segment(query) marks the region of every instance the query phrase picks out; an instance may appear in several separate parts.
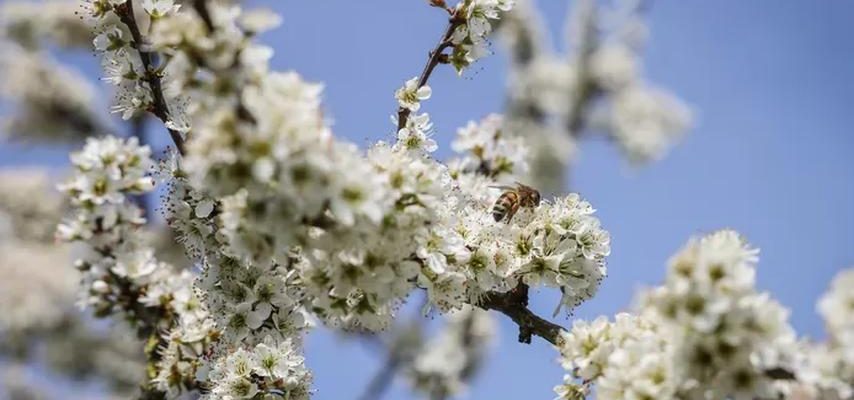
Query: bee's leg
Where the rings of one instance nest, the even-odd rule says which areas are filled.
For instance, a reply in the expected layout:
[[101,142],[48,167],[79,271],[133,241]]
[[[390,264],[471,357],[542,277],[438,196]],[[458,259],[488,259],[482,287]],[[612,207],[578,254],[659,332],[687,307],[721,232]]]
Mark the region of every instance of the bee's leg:
[[514,215],[516,214],[519,209],[520,205],[518,201],[513,203],[513,204],[508,211],[505,221],[506,224],[509,224]]

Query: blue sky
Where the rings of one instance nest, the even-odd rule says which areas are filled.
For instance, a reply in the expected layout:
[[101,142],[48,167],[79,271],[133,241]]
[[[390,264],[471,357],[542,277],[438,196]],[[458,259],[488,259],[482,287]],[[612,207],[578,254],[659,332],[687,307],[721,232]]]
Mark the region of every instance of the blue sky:
[[[696,128],[662,161],[639,169],[628,166],[613,147],[604,141],[582,142],[580,158],[571,174],[572,189],[591,201],[613,239],[608,275],[597,297],[577,309],[574,318],[591,318],[625,309],[637,289],[660,281],[667,258],[692,235],[726,227],[737,229],[762,250],[757,283],[792,310],[791,321],[798,331],[819,339],[825,335],[813,305],[838,270],[854,264],[854,111],[854,44],[853,3],[845,1],[656,1],[649,13],[651,37],[647,47],[645,73],[651,81],[674,92],[691,105],[697,116]],[[268,5],[283,14],[283,26],[262,38],[277,50],[272,64],[278,69],[295,69],[309,79],[326,82],[325,103],[336,133],[360,144],[391,137],[393,128],[388,119],[396,106],[392,93],[405,80],[419,73],[428,51],[441,34],[445,17],[421,0],[370,0],[269,1],[248,2]],[[556,352],[542,340],[529,345],[517,344],[515,327],[500,316],[500,339],[468,395],[471,399],[552,398],[551,386],[559,382],[563,372],[555,362]],[[434,96],[423,105],[435,122],[438,142],[446,148],[457,127],[502,108],[506,68],[499,44],[494,47],[498,54],[481,62],[462,79],[449,68],[440,68],[431,80]],[[316,373],[317,400],[356,398],[382,359],[360,343],[339,340],[327,331],[311,335],[308,344],[308,361]],[[31,163],[65,164],[63,151],[0,145],[0,165]],[[563,45],[562,30],[569,3],[562,0],[539,0],[557,45]],[[544,291],[535,295],[533,307],[548,315],[558,295]],[[73,56],[85,71],[96,74],[91,55]],[[399,383],[387,395],[388,400],[411,398]]]

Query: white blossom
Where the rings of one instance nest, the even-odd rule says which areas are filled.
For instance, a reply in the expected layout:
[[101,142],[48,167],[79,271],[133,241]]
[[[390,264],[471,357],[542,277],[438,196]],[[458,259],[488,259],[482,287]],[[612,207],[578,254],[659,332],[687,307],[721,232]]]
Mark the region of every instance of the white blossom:
[[614,135],[631,160],[640,161],[657,158],[667,150],[674,140],[678,138],[690,122],[690,114],[685,106],[671,95],[660,90],[643,86],[632,85],[617,93],[614,99],[611,121]]
[[174,4],[174,0],[142,0],[141,4],[146,13],[150,15],[152,19],[156,19],[161,18],[170,13],[178,12],[181,4]]
[[457,4],[454,14],[464,21],[457,25],[450,38],[453,48],[449,58],[450,65],[451,63],[460,75],[463,70],[488,53],[487,40],[492,30],[492,23],[500,18],[502,12],[510,11],[515,4],[515,0],[462,0]]
[[395,147],[402,147],[410,151],[429,153],[434,152],[438,147],[437,143],[432,137],[432,124],[427,113],[421,114],[413,114],[409,116],[404,127],[398,131]]
[[304,358],[300,355],[298,347],[290,340],[278,341],[268,335],[262,342],[253,347],[241,348],[214,361],[208,377],[211,383],[210,393],[202,396],[203,399],[248,399],[260,394],[266,397],[276,396],[296,400],[309,398],[310,393],[311,375],[304,365]]
[[71,260],[71,250],[65,246],[54,246],[14,240],[3,240],[0,244],[0,250],[4,256],[0,260],[0,273],[3,277],[0,281],[0,305],[5,311],[0,314],[0,335],[11,335],[17,332],[31,332],[36,329],[59,325],[67,313],[71,312],[77,290],[76,286],[77,274],[74,270],[63,264]]
[[636,57],[634,53],[628,46],[621,44],[610,44],[598,48],[591,56],[590,62],[593,78],[600,85],[608,90],[618,90],[633,82],[637,79],[638,69]]
[[420,101],[430,99],[432,91],[428,85],[419,86],[418,77],[414,77],[406,82],[403,87],[399,88],[395,93],[395,96],[398,101],[400,107],[416,112],[420,109]]

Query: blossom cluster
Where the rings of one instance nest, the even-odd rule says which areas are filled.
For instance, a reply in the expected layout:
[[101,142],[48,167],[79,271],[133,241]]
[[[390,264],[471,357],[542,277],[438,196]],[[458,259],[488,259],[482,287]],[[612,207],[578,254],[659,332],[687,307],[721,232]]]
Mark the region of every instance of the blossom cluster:
[[[198,277],[159,262],[134,233],[144,221],[138,208],[127,201],[130,194],[151,190],[152,181],[144,172],[150,153],[133,140],[94,139],[73,161],[78,174],[65,190],[77,208],[75,216],[60,228],[65,239],[85,239],[96,252],[81,263],[90,303],[103,310],[125,307],[111,293],[118,288],[140,294],[141,306],[155,308],[154,325],[167,333],[161,336],[153,386],[171,398],[197,387],[215,398],[238,398],[265,395],[307,396],[309,381],[300,353],[302,333],[314,316],[326,324],[349,329],[379,330],[389,325],[397,308],[416,287],[426,290],[432,307],[448,312],[475,305],[490,292],[506,292],[521,284],[561,288],[563,305],[574,306],[592,296],[604,274],[610,239],[588,204],[574,194],[525,208],[506,221],[495,222],[490,209],[502,193],[489,186],[507,185],[527,169],[523,140],[503,135],[503,119],[495,115],[461,129],[454,148],[463,154],[449,168],[433,158],[432,125],[427,114],[409,115],[394,144],[378,143],[363,151],[333,136],[321,108],[321,86],[303,80],[296,72],[269,72],[270,49],[248,40],[269,23],[245,17],[236,5],[208,1],[206,21],[202,14],[143,4],[152,21],[150,48],[169,60],[162,73],[149,71],[140,48],[128,41],[127,3],[98,1],[91,5],[102,31],[95,43],[105,54],[105,63],[129,64],[131,73],[120,73],[120,85],[139,95],[125,111],[151,108],[157,94],[151,73],[159,74],[165,97],[190,96],[183,119],[165,121],[170,128],[190,125],[184,155],[173,151],[159,167],[159,177],[170,186],[164,198],[164,214],[190,258],[203,269]],[[511,3],[491,1],[463,1],[458,7],[470,32],[457,48],[483,44],[491,21]],[[413,112],[430,96],[430,88],[411,79],[395,94],[401,107]],[[427,357],[419,365],[428,372],[433,358]],[[109,13],[124,23],[109,25]],[[267,365],[280,359],[284,368]],[[457,391],[459,383],[442,390]]]
[[[217,219],[221,205],[202,192],[192,188],[175,152],[160,167],[160,177],[171,185],[165,200],[164,213],[170,226],[176,230],[178,237],[191,259],[201,261],[204,267],[202,274],[196,278],[194,286],[202,295],[200,303],[210,316],[200,327],[198,323],[182,323],[181,328],[172,333],[168,348],[161,363],[169,366],[160,369],[161,374],[154,379],[160,389],[171,395],[177,395],[188,387],[174,384],[176,370],[181,377],[192,376],[200,380],[213,398],[240,398],[240,393],[290,395],[293,399],[308,395],[309,382],[304,380],[307,375],[299,355],[302,330],[310,325],[302,305],[304,290],[294,281],[298,278],[291,258],[271,265],[242,264],[237,259],[213,250],[225,245],[226,239],[217,233],[220,229]],[[261,354],[257,357],[276,357],[256,362],[269,364],[281,359],[289,363],[276,366],[267,365],[268,373],[251,374],[235,363],[247,352]],[[195,364],[186,362],[184,355],[189,353],[201,361]],[[200,340],[205,344],[201,349],[208,349],[208,353],[202,354],[198,346],[186,346]],[[216,329],[216,338],[206,338],[199,334]]]
[[[213,100],[193,106],[190,115],[193,131],[183,165],[189,187],[205,187],[205,193],[179,188],[184,204],[169,208],[182,211],[166,217],[181,231],[194,232],[186,242],[206,248],[190,252],[203,255],[213,287],[228,287],[231,280],[252,288],[255,277],[271,272],[278,281],[301,287],[286,298],[289,306],[301,305],[330,324],[374,330],[387,326],[397,306],[417,285],[427,289],[436,306],[444,310],[459,308],[490,290],[509,290],[523,273],[532,284],[539,283],[540,270],[519,272],[536,257],[550,256],[550,262],[565,264],[559,278],[545,278],[554,286],[576,287],[567,290],[567,302],[574,303],[587,298],[604,272],[603,260],[607,252],[607,237],[582,204],[578,218],[566,215],[573,206],[560,207],[544,212],[554,218],[565,217],[564,225],[579,223],[582,229],[547,237],[541,220],[521,234],[540,233],[538,240],[556,241],[504,266],[501,272],[469,266],[470,252],[457,225],[480,224],[490,215],[485,197],[498,197],[486,189],[487,179],[525,168],[517,140],[506,140],[500,136],[500,118],[491,117],[482,129],[472,125],[461,132],[460,149],[472,151],[478,140],[484,140],[479,162],[494,172],[475,188],[457,189],[467,182],[451,179],[448,169],[428,156],[436,146],[430,137],[431,124],[426,114],[409,116],[394,145],[379,143],[363,154],[353,146],[333,137],[320,111],[320,86],[303,81],[296,73],[267,72],[266,57],[241,58],[228,77],[243,84],[229,86],[236,91],[207,92],[210,88],[187,86]],[[270,308],[250,301],[241,313],[214,313],[239,321],[251,322],[249,328],[261,329],[272,314]],[[411,79],[396,95],[402,108],[416,110],[431,91]],[[473,217],[468,221],[458,221],[451,216],[467,210]],[[486,244],[496,233],[469,234]],[[263,53],[262,48],[247,44],[241,53]],[[236,274],[234,264],[258,273]],[[473,207],[467,193],[476,193],[480,206]],[[246,303],[241,294],[222,304]],[[216,26],[239,26],[214,17]],[[574,274],[586,284],[574,284],[567,274]],[[504,227],[492,221],[490,231],[504,231]],[[503,248],[516,246],[508,235]],[[209,62],[197,62],[198,66],[211,69]],[[160,26],[170,26],[169,18],[164,18]],[[467,175],[483,174],[474,168]],[[215,295],[204,300],[214,302]]]
[[[147,43],[140,43],[140,29],[137,23],[132,1],[110,0],[93,0],[83,2],[83,15],[95,28],[96,35],[93,41],[95,49],[103,54],[101,62],[105,76],[101,79],[115,85],[117,92],[111,111],[121,114],[123,119],[128,119],[145,111],[153,111],[171,129],[182,131],[189,130],[183,123],[183,105],[185,101],[181,96],[159,100],[163,94],[159,89],[161,77],[164,73],[162,68],[169,60],[163,60],[163,65],[155,65]],[[160,19],[171,13],[176,13],[181,6],[174,4],[174,0],[150,0],[141,2],[142,9],[149,18],[150,29],[154,29]]]
[[627,1],[611,10],[602,11],[601,19],[585,23],[584,18],[597,18],[596,9],[589,13],[578,13],[578,26],[590,26],[592,31],[581,36],[586,43],[578,43],[580,54],[576,60],[575,71],[577,88],[583,88],[580,92],[599,92],[601,96],[610,100],[592,124],[606,128],[629,159],[634,162],[643,162],[660,158],[690,125],[691,115],[686,106],[672,95],[643,81],[639,54],[647,29],[638,14],[639,2]]
[[[460,130],[452,145],[460,157],[449,162],[449,171],[457,189],[451,208],[434,237],[444,239],[445,245],[437,245],[436,240],[420,253],[433,273],[438,273],[445,287],[456,280],[457,297],[476,304],[483,295],[493,291],[506,292],[521,284],[559,288],[564,293],[559,308],[565,305],[570,309],[592,296],[606,273],[605,258],[610,254],[610,235],[602,229],[591,205],[575,194],[544,201],[533,209],[522,208],[508,220],[496,222],[492,214],[493,206],[505,190],[516,187],[515,181],[528,170],[528,148],[520,137],[505,135],[502,117],[491,114],[478,123],[470,123]],[[443,295],[440,304],[454,304],[451,287],[440,292],[428,286],[430,296]],[[457,278],[448,281],[444,274]]]
[[0,36],[7,38],[25,48],[31,50],[43,47],[47,42],[65,47],[73,47],[86,48],[91,42],[91,27],[75,15],[77,6],[76,2],[65,0],[47,0],[36,2],[7,2],[0,6]]
[[74,211],[58,228],[58,238],[71,242],[83,242],[86,246],[84,254],[75,264],[82,274],[81,304],[92,307],[98,317],[119,313],[132,321],[141,335],[150,337],[157,343],[162,343],[163,348],[155,347],[151,352],[163,352],[156,363],[150,367],[160,374],[168,374],[170,379],[154,380],[160,391],[179,391],[195,378],[196,358],[186,359],[188,352],[178,347],[183,346],[194,348],[196,356],[204,351],[204,345],[217,334],[207,319],[207,314],[192,289],[193,276],[187,270],[181,271],[156,259],[151,248],[143,240],[140,230],[146,221],[139,206],[132,202],[132,196],[153,191],[154,179],[146,174],[152,163],[148,146],[139,146],[137,138],[123,139],[106,137],[99,139],[89,139],[83,150],[71,156],[75,174],[61,189],[69,198]]
[[[544,280],[550,286],[565,288],[565,303],[573,305],[591,296],[604,273],[604,258],[608,253],[608,239],[588,205],[572,197],[560,205],[529,214],[549,215],[518,232],[491,221],[482,232],[480,228],[490,217],[489,208],[500,193],[491,193],[487,186],[496,179],[510,179],[525,168],[522,140],[501,136],[501,117],[488,117],[481,125],[471,124],[461,131],[456,148],[469,154],[451,171],[428,156],[436,147],[430,136],[431,125],[426,114],[409,116],[394,145],[378,143],[364,154],[332,136],[320,112],[320,86],[303,81],[296,73],[267,73],[266,58],[242,58],[229,79],[244,82],[233,92],[208,93],[206,87],[188,87],[216,100],[194,105],[190,115],[194,129],[182,167],[187,187],[205,187],[205,193],[188,189],[173,190],[183,199],[167,209],[181,211],[167,216],[192,246],[191,254],[203,255],[213,288],[271,272],[281,281],[301,288],[288,296],[287,305],[301,305],[330,324],[374,330],[387,326],[398,304],[417,286],[427,289],[434,306],[444,310],[457,309],[492,290],[506,291],[523,281],[535,285]],[[416,110],[431,91],[411,80],[395,94],[402,108]],[[252,328],[261,329],[273,312],[250,302],[240,314],[214,312],[235,321],[252,321]],[[260,272],[234,276],[234,264]],[[472,260],[465,238],[467,234],[479,251]],[[499,266],[477,265],[483,257],[499,260]],[[525,240],[523,254],[512,250],[520,240]],[[221,304],[245,303],[240,295]],[[461,220],[455,216],[468,213],[470,219]],[[535,266],[547,257],[546,266]],[[161,26],[171,24],[166,17]]]
[[[90,327],[88,318],[76,312],[74,304],[78,291],[79,273],[67,265],[73,260],[73,247],[54,242],[54,232],[66,205],[54,194],[55,186],[48,170],[31,168],[0,171],[0,251],[4,256],[0,262],[0,306],[4,311],[0,317],[0,354],[4,359],[25,364],[36,363],[50,368],[52,372],[64,373],[80,378],[96,379],[107,384],[116,395],[127,393],[138,384],[145,374],[139,351],[141,346],[135,339],[129,340],[132,334],[120,324],[106,331],[101,327]],[[12,392],[10,383],[6,392]]]
[[298,400],[310,398],[311,375],[304,365],[304,358],[296,353],[297,347],[289,339],[282,341],[266,337],[263,341],[249,350],[239,349],[218,360],[212,367],[208,375],[210,380],[209,393],[202,397],[206,399],[220,399],[224,400],[256,398],[261,395],[265,398],[281,398]]
[[45,196],[52,188],[51,180],[48,171],[35,168],[19,168],[14,171],[0,170],[0,239],[9,242],[13,241],[32,242],[43,244],[48,244],[53,240],[57,222],[61,217],[64,204],[62,200],[56,197]]
[[[207,268],[216,270],[214,281],[221,287],[227,279],[239,282],[245,276],[228,276],[234,269],[226,266],[235,263],[263,274],[270,272],[283,284],[297,279],[308,295],[304,305],[330,323],[378,329],[388,323],[394,304],[410,291],[418,265],[405,259],[413,252],[406,247],[412,236],[391,228],[423,225],[425,220],[419,209],[428,206],[438,183],[437,175],[416,157],[380,144],[365,156],[350,144],[336,140],[329,131],[320,111],[320,86],[303,81],[296,73],[266,73],[266,59],[241,59],[236,79],[246,80],[236,92],[218,95],[239,99],[240,106],[224,101],[198,105],[193,114],[194,135],[188,143],[188,153],[183,164],[191,187],[205,187],[207,196],[217,199],[214,216],[213,203],[205,202],[204,214],[195,203],[193,213],[183,212],[185,218],[216,220],[206,249],[202,250]],[[296,306],[301,295],[295,291],[287,306]],[[264,319],[270,314],[270,309],[263,309]],[[381,277],[383,284],[373,284]],[[257,304],[249,306],[256,312]]]
[[671,259],[667,277],[662,285],[643,294],[637,316],[620,314],[613,323],[601,318],[591,323],[577,322],[570,331],[563,334],[560,346],[562,364],[569,373],[564,384],[555,388],[561,398],[572,399],[589,390],[588,383],[595,384],[598,397],[604,399],[647,398],[776,398],[787,390],[774,379],[772,371],[792,371],[796,344],[794,332],[787,322],[788,311],[764,293],[758,293],[754,287],[756,252],[734,231],[721,231],[692,240]]
[[0,273],[4,277],[0,282],[0,305],[6,311],[0,315],[0,336],[31,333],[35,330],[51,328],[61,324],[75,298],[77,291],[75,271],[68,269],[53,268],[57,261],[66,261],[71,258],[69,249],[65,247],[54,248],[48,245],[2,239],[0,243],[0,250],[5,255],[0,263]]
[[511,11],[516,0],[461,0],[457,5],[452,18],[459,21],[449,39],[454,48],[447,61],[461,74],[464,69],[488,54],[488,37],[492,30],[492,21],[498,20],[503,12]]
[[497,114],[490,114],[478,122],[471,121],[457,131],[457,136],[451,145],[453,150],[462,156],[451,161],[449,166],[455,179],[459,179],[461,174],[482,175],[497,181],[505,181],[509,178],[518,178],[524,176],[528,171],[528,161],[530,154],[526,141],[522,138],[508,135],[505,128],[505,118]]
[[[593,296],[606,273],[605,260],[610,251],[610,237],[593,215],[593,207],[573,194],[553,201],[546,200],[534,210],[522,210],[508,223],[494,221],[490,212],[494,199],[485,202],[476,198],[468,198],[464,207],[457,211],[457,220],[446,237],[458,237],[465,247],[458,250],[444,271],[437,275],[447,284],[446,275],[458,279],[462,285],[456,289],[463,294],[462,300],[474,303],[489,292],[506,292],[523,283],[531,287],[550,287],[560,289],[563,294],[558,309],[567,306],[569,310]],[[453,292],[443,287],[427,287],[432,298],[442,299],[439,304],[448,303]]]
[[79,141],[91,134],[106,131],[105,124],[92,107],[95,89],[79,72],[58,63],[48,55],[37,51],[28,51],[17,45],[0,41],[0,73],[5,77],[0,84],[0,97],[4,105],[8,105],[11,115],[3,121],[4,135],[32,142],[49,140],[68,141]]
[[[562,367],[568,371],[563,383],[554,389],[560,399],[577,400],[582,399],[593,390],[591,386],[595,382],[598,395],[605,399],[674,398],[676,378],[673,364],[666,358],[668,346],[667,338],[661,334],[654,322],[643,316],[619,313],[611,323],[604,315],[591,322],[581,320],[575,321],[570,332],[563,334],[560,350]],[[577,379],[583,380],[578,384]]]
[[563,190],[566,181],[563,172],[574,157],[577,140],[592,134],[605,134],[619,146],[630,161],[637,163],[660,158],[690,125],[691,115],[687,108],[672,95],[644,80],[640,60],[646,27],[642,21],[642,2],[630,0],[613,2],[605,7],[591,0],[575,1],[566,24],[569,47],[562,53],[550,49],[541,18],[530,0],[519,0],[515,8],[504,17],[499,35],[507,45],[511,63],[510,75],[508,80],[507,133],[513,136],[524,136],[531,149],[531,171],[529,181],[549,193]]
[[854,296],[851,289],[854,285],[854,270],[850,268],[839,273],[833,280],[829,289],[818,303],[818,310],[824,319],[829,338],[824,343],[802,343],[802,350],[804,357],[800,358],[797,370],[799,380],[803,383],[796,387],[797,394],[806,399],[819,399],[840,400],[854,397],[854,322]]
[[[244,389],[260,395],[307,396],[310,384],[300,355],[302,330],[308,325],[304,303],[304,288],[298,284],[297,262],[303,258],[296,252],[294,238],[306,238],[302,220],[322,216],[318,207],[298,217],[296,206],[315,207],[313,197],[276,199],[275,179],[294,179],[280,184],[299,187],[298,194],[321,194],[320,174],[331,167],[331,160],[312,157],[326,142],[313,140],[323,122],[319,113],[319,86],[306,84],[294,73],[268,73],[266,65],[269,49],[243,39],[269,26],[270,21],[241,14],[239,7],[225,2],[207,2],[209,27],[197,13],[159,11],[151,35],[153,48],[171,57],[162,82],[167,98],[185,94],[199,100],[188,104],[186,118],[175,124],[194,127],[186,156],[173,151],[159,167],[160,178],[169,185],[162,211],[188,256],[203,269],[192,285],[199,294],[197,308],[205,310],[209,318],[193,323],[181,323],[171,334],[160,364],[164,365],[153,382],[171,398],[195,386],[214,398],[241,398]],[[267,366],[268,372],[248,373],[238,362],[240,354],[255,353],[262,357],[265,351],[278,354],[287,365]],[[273,138],[280,140],[277,146],[268,140]],[[260,361],[264,366],[272,361],[266,358]],[[304,142],[287,142],[301,137]],[[319,159],[324,165],[312,164]]]

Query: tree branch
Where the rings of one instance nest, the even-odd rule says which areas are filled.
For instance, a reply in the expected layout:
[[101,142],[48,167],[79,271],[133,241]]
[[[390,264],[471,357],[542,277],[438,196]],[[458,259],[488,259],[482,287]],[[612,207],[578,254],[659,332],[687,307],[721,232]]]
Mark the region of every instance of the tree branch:
[[[436,66],[443,62],[443,51],[448,48],[453,46],[450,39],[457,27],[461,25],[465,21],[463,17],[459,16],[454,12],[449,19],[448,25],[440,41],[430,53],[426,64],[419,78],[417,88],[423,87],[427,82]],[[406,122],[411,112],[408,108],[398,107],[398,122],[397,126],[399,130],[406,126]]]
[[213,32],[215,28],[210,14],[207,5],[207,0],[193,0],[193,7],[206,26],[209,32]]
[[505,314],[519,326],[519,335],[518,339],[520,343],[531,343],[533,335],[539,336],[554,345],[558,345],[560,335],[565,329],[538,316],[528,309],[528,285],[521,284],[514,289],[506,293],[490,292],[477,306],[486,310],[494,310]]
[[[161,80],[159,74],[154,67],[151,53],[143,49],[144,42],[134,15],[133,4],[133,0],[127,0],[126,2],[115,7],[115,11],[119,18],[128,28],[131,34],[134,44],[142,62],[145,71],[145,75],[144,79],[148,82],[151,90],[153,101],[150,112],[159,118],[162,122],[166,123],[170,121],[170,112],[163,93]],[[184,140],[180,132],[174,129],[167,128],[172,139],[181,155],[185,154]]]
[[577,67],[576,79],[580,84],[575,95],[571,101],[568,112],[566,123],[567,130],[572,137],[578,137],[585,126],[585,114],[593,99],[601,94],[601,89],[591,77],[590,66],[590,60],[598,44],[595,20],[597,11],[594,3],[591,3],[587,16],[582,21],[580,42],[576,61]]
[[384,364],[374,377],[371,380],[365,391],[359,398],[361,400],[379,400],[385,392],[390,386],[396,373],[396,371],[401,361],[395,354],[390,354]]
[[[130,136],[138,139],[140,145],[149,145],[146,133],[146,115],[136,115],[130,119]],[[152,201],[151,192],[147,192],[131,196],[132,201],[143,211],[142,215],[147,219],[148,223],[152,223],[152,220],[148,216],[149,212],[157,205]]]

